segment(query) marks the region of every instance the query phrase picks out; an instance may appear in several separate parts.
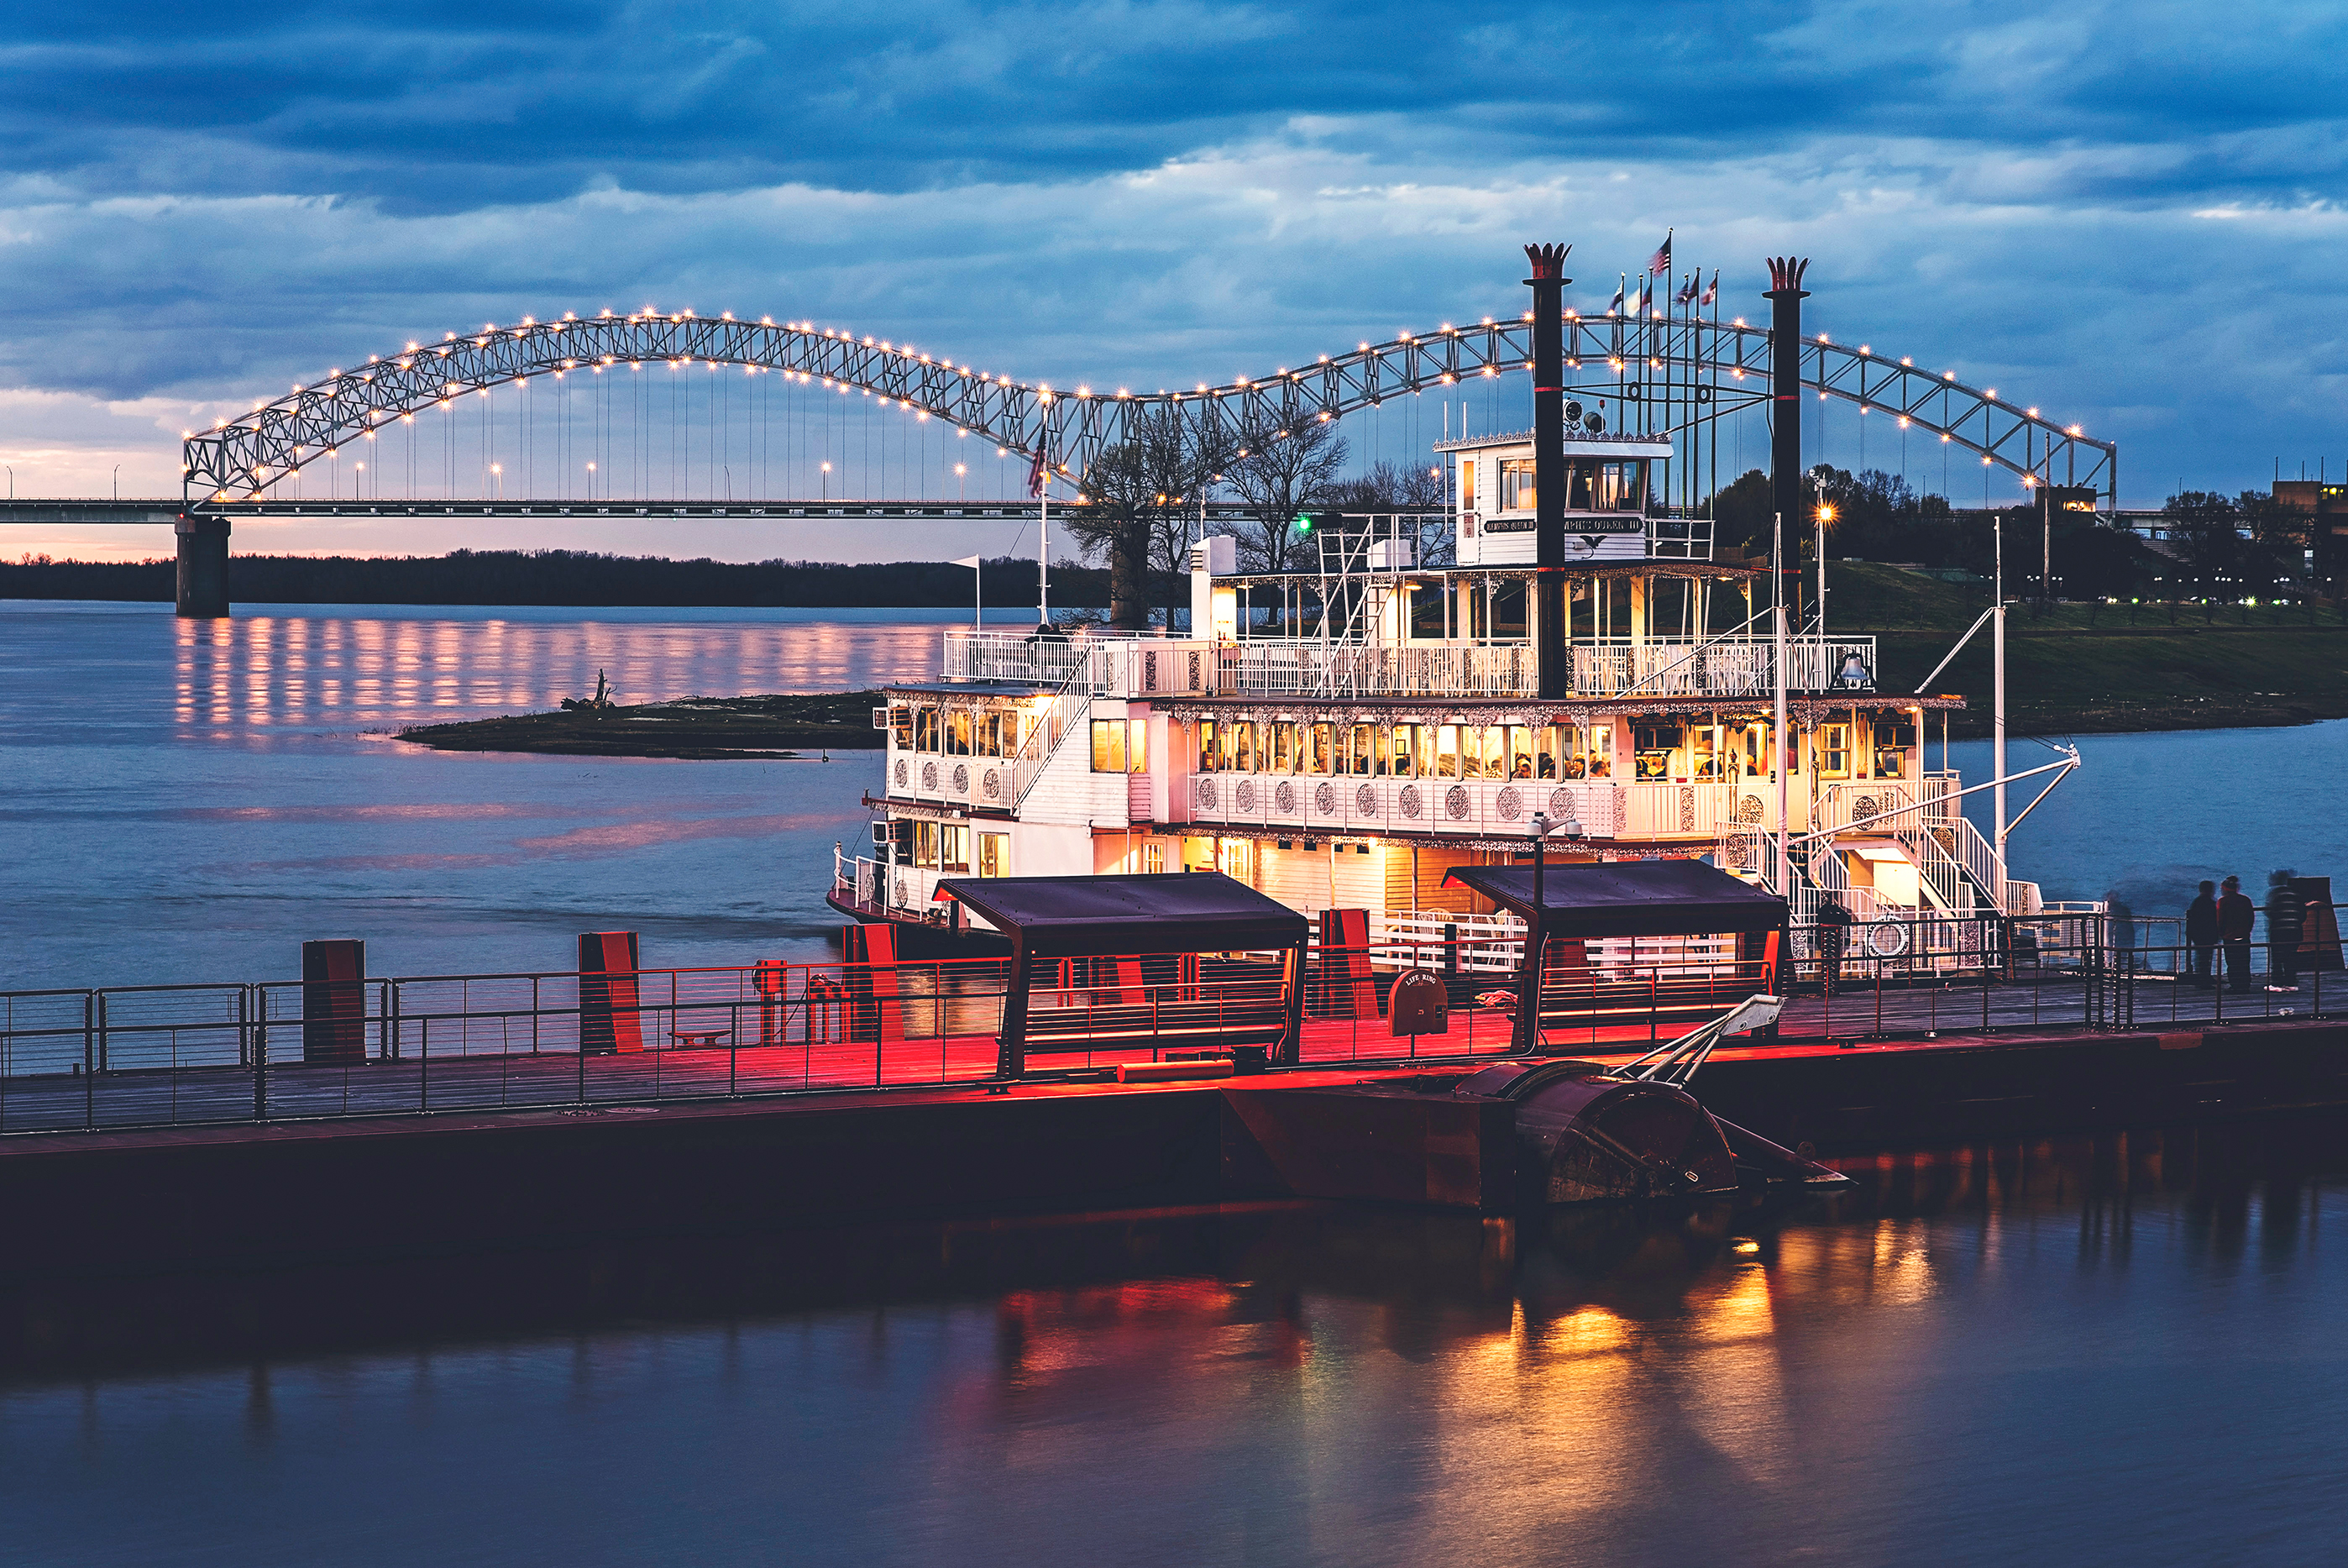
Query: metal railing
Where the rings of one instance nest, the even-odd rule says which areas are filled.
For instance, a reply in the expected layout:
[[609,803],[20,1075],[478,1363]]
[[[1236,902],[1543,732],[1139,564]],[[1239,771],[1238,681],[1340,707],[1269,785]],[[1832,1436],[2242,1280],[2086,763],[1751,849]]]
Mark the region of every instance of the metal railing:
[[[1066,639],[952,628],[944,633],[942,669],[944,679],[1036,685],[1121,697],[1429,696],[1496,698],[1529,697],[1537,689],[1536,653],[1530,642],[1414,642],[1397,645],[1334,639],[1242,638],[1233,642],[1090,631]],[[1699,639],[1581,639],[1569,645],[1573,694],[1580,696],[1764,696],[1774,690],[1774,645],[1769,639],[1740,635]],[[1872,637],[1806,638],[1787,641],[1787,686],[1796,692],[1873,691],[1877,645]]]
[[[567,972],[69,989],[0,993],[0,1132],[633,1104],[981,1082],[994,1072],[1008,967],[1000,956],[873,964],[784,964],[588,976]],[[1777,1029],[1784,1041],[1904,1038],[2047,1027],[2150,1028],[2338,1016],[2348,1005],[2336,954],[2261,944],[2185,947],[2163,920],[2118,923],[2097,912],[2064,912],[2032,919],[1879,922],[1854,928],[1796,926],[1772,971],[1756,957],[1756,939],[1616,939],[1550,949],[1541,1021],[1550,1048],[1632,1049],[1735,993],[1776,986],[1792,998]],[[1478,1057],[1509,1049],[1522,934],[1508,917],[1425,913],[1375,923],[1366,948],[1312,950],[1306,978],[1303,1065]],[[1169,1049],[1213,1050],[1220,1025],[1211,1010],[1261,1005],[1271,954],[1047,965],[1033,987],[1029,1048],[1043,1071],[1161,1058]],[[1446,1034],[1396,1037],[1384,1013],[1393,980],[1410,968],[1438,976],[1453,1007]]]

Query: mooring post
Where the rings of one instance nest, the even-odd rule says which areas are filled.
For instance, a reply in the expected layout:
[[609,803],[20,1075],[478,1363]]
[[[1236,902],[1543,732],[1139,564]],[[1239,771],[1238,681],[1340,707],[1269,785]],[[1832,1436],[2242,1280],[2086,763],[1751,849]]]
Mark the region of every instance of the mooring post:
[[177,550],[176,612],[179,616],[210,618],[230,614],[227,578],[229,521],[223,517],[182,513],[176,521]]

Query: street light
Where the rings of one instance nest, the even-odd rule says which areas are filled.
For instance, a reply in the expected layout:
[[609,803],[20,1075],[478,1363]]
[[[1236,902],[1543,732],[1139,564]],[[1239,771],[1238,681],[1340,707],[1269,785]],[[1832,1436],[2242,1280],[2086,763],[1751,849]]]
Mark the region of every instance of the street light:
[[1519,1029],[1526,1031],[1520,1043],[1529,1044],[1538,1037],[1540,1003],[1545,961],[1545,844],[1551,832],[1560,832],[1569,842],[1579,843],[1586,837],[1582,824],[1570,813],[1560,821],[1553,821],[1544,811],[1536,811],[1529,820],[1533,859],[1531,919],[1526,938],[1530,961],[1526,969],[1529,977],[1529,995],[1520,995],[1519,1005]]

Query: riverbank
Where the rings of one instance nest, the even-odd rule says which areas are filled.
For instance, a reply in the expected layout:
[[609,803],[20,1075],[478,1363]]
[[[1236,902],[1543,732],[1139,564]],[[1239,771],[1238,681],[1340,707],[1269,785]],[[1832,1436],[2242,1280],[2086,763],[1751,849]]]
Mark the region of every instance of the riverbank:
[[782,759],[830,750],[866,750],[880,748],[885,737],[871,727],[870,711],[880,699],[875,690],[838,694],[749,696],[726,698],[693,697],[656,704],[575,708],[403,728],[399,740],[439,750],[681,759]]

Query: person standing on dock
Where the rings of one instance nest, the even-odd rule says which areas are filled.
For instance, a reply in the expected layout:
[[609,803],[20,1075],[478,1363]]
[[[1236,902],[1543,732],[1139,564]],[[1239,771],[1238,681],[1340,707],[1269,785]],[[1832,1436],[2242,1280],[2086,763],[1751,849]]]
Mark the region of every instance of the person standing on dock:
[[2270,954],[2268,991],[2294,992],[2298,990],[2297,975],[2299,947],[2304,931],[2305,903],[2295,884],[2295,873],[2287,868],[2271,872],[2269,899],[2266,907]]
[[2250,949],[2256,906],[2241,892],[2239,876],[2228,876],[2222,883],[2222,895],[2218,903],[2218,931],[2224,951],[2225,979],[2228,990],[2245,994],[2250,990]]
[[2203,989],[2211,988],[2218,940],[2218,912],[2215,882],[2206,880],[2199,882],[2198,895],[2188,905],[2184,917],[2184,936],[2189,951],[2189,984]]

